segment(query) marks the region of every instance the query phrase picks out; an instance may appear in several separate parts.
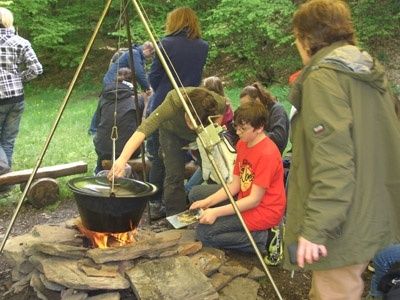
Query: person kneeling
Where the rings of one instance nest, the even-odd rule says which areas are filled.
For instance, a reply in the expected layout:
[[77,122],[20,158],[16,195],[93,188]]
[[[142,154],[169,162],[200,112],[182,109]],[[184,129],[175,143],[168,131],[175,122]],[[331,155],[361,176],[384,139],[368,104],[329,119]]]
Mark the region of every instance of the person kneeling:
[[[265,134],[264,129],[267,123],[267,113],[265,107],[260,103],[248,103],[239,107],[234,114],[234,122],[237,133],[240,139],[237,145],[237,155],[233,172],[233,181],[227,185],[232,195],[237,195],[237,205],[243,217],[244,222],[250,231],[260,251],[265,253],[267,240],[267,230],[272,227],[278,225],[284,213],[286,201],[283,177],[283,167],[279,150],[272,140]],[[250,242],[232,206],[229,202],[225,190],[218,185],[201,185],[193,188],[188,196],[192,204],[189,209],[204,209],[199,219],[199,224],[196,229],[197,240],[202,241],[204,245],[219,248],[234,249],[246,252],[254,252]]]

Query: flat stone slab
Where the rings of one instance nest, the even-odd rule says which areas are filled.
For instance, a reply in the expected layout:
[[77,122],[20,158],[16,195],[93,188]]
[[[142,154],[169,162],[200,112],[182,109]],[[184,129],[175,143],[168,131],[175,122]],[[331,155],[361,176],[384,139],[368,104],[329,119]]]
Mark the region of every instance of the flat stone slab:
[[129,288],[129,281],[123,277],[119,272],[112,274],[116,277],[99,277],[97,273],[96,276],[88,276],[85,272],[81,270],[81,262],[75,260],[71,260],[63,258],[50,258],[41,261],[40,264],[46,279],[52,282],[66,287],[71,289],[82,290],[96,290],[100,289],[113,290],[125,289]]
[[249,270],[246,268],[242,266],[234,266],[228,265],[224,265],[219,268],[219,272],[233,277],[234,278],[239,277],[237,276],[245,275],[249,273]]
[[225,287],[233,278],[232,276],[217,272],[210,277],[211,281],[212,284],[217,291],[218,291]]
[[25,260],[27,255],[30,255],[31,246],[38,243],[59,243],[68,242],[76,240],[76,236],[77,232],[76,230],[66,228],[59,225],[36,225],[31,232],[26,234],[15,237],[10,238],[7,242],[4,249],[4,254],[10,264],[14,266],[20,263]]
[[32,246],[33,249],[37,251],[45,254],[54,256],[74,259],[74,258],[78,259],[82,258],[86,255],[87,249],[87,248],[68,245],[66,245],[58,243],[37,243]]
[[248,278],[256,280],[262,278],[266,276],[266,275],[263,271],[258,268],[254,266],[250,272],[247,276]]
[[117,292],[113,292],[115,293],[106,293],[95,296],[89,297],[88,296],[87,300],[120,300],[120,294]]
[[218,249],[206,247],[201,250],[201,251],[190,257],[192,262],[201,272],[207,276],[209,276],[217,271],[222,265],[226,260],[225,253]]
[[154,300],[152,299],[167,300],[184,299],[199,300],[208,299],[206,300],[218,299],[218,294],[207,277],[194,266],[188,257],[184,256],[180,257],[173,257],[155,260],[139,264],[130,270],[126,272],[132,284],[132,288],[138,299],[145,300]]
[[257,298],[258,290],[261,285],[257,282],[248,278],[238,277],[232,281],[224,288],[220,292],[220,299],[225,300],[240,300],[244,299],[249,300],[256,300]]

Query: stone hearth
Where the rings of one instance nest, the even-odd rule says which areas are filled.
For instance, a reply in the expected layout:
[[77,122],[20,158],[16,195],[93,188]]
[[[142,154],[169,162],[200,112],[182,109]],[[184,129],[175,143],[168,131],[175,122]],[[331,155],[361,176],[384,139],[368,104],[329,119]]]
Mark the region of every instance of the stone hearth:
[[249,269],[234,262],[228,261],[223,251],[217,249],[202,247],[201,242],[195,241],[194,230],[171,230],[158,233],[138,229],[135,243],[129,245],[104,249],[82,247],[84,238],[75,225],[77,220],[71,220],[65,223],[54,225],[36,225],[30,233],[9,239],[3,252],[9,264],[13,266],[12,277],[14,283],[8,291],[2,296],[6,299],[23,299],[29,294],[41,299],[54,299],[71,300],[90,299],[94,300],[135,299],[151,300],[156,299],[256,299],[260,285],[257,280],[265,275],[257,268]]

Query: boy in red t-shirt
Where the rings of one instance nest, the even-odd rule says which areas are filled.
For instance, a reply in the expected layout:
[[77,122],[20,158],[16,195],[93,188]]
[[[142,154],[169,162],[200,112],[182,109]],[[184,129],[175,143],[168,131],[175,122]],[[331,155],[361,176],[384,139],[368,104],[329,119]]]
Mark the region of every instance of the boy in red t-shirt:
[[[277,147],[264,132],[267,121],[265,108],[260,102],[242,104],[234,113],[234,124],[240,140],[237,144],[237,157],[235,163],[233,181],[227,185],[232,195],[237,195],[237,205],[242,214],[244,220],[261,252],[265,252],[265,248],[267,241],[267,230],[272,227],[278,225],[284,213],[286,202],[281,155]],[[252,252],[253,248],[231,204],[226,201],[228,197],[223,189],[218,185],[201,185],[193,188],[189,195],[190,201],[194,202],[189,209],[203,208],[204,210],[200,217],[199,224],[196,229],[197,238],[208,246]]]

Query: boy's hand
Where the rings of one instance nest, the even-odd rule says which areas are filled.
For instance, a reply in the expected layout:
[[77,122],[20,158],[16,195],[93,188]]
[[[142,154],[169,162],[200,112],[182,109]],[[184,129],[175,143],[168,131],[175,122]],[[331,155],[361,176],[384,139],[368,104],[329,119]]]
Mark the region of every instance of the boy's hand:
[[209,201],[207,197],[206,199],[200,200],[193,203],[191,205],[189,209],[190,210],[199,209],[199,208],[203,209],[207,209],[210,205],[210,199]]
[[114,178],[123,177],[125,174],[125,166],[126,162],[121,159],[117,159],[113,165],[107,177],[111,182],[113,174],[114,173]]
[[213,224],[218,217],[217,213],[216,212],[215,208],[211,208],[204,210],[202,214],[201,214],[199,219],[199,223],[204,224],[209,224],[209,225]]

